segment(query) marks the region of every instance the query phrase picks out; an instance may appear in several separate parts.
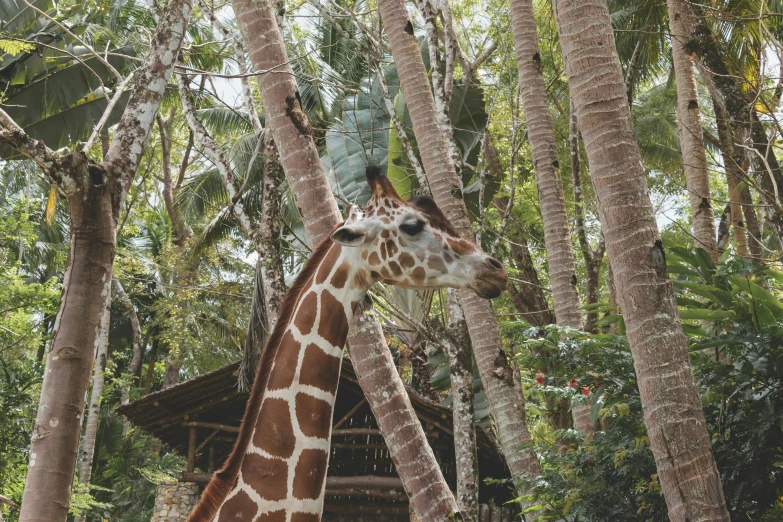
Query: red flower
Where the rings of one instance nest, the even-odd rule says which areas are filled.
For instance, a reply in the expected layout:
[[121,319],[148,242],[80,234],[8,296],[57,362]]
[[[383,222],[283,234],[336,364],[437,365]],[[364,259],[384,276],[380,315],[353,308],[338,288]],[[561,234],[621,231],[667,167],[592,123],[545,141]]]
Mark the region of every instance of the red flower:
[[569,387],[577,387],[578,385],[576,377],[573,377],[570,382],[569,385]]
[[536,381],[539,385],[544,384],[545,380],[545,375],[541,372],[540,371],[536,373]]
[[589,388],[586,386],[585,385],[582,389],[582,392],[583,396],[589,396]]

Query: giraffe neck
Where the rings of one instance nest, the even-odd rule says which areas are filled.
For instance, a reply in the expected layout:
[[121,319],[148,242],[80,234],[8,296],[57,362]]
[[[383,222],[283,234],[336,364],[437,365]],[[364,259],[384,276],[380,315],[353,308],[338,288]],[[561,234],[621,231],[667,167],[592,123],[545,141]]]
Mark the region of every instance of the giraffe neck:
[[270,357],[268,378],[263,378],[264,368],[260,367],[235,451],[242,451],[241,444],[245,445],[243,453],[231,456],[223,471],[230,467],[232,459],[236,459],[236,478],[220,501],[215,503],[214,518],[190,518],[188,522],[220,522],[245,520],[263,522],[318,522],[322,513],[330,443],[332,416],[343,353],[349,326],[356,308],[370,286],[369,276],[351,258],[354,249],[346,249],[328,240],[319,246],[310,263],[320,260],[315,267],[307,266],[290,293],[298,290],[296,297],[284,304],[281,319],[286,313],[286,305],[291,307],[286,324],[278,324],[265,351],[273,349],[272,342],[279,339],[275,353]]

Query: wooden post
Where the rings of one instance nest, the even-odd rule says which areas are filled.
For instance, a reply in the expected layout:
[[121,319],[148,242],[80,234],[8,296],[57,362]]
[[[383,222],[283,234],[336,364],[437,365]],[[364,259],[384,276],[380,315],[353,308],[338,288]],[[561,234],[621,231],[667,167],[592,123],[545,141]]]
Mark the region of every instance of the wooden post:
[[479,521],[482,522],[490,522],[490,509],[489,505],[485,504],[481,504],[479,507]]
[[195,463],[197,444],[197,428],[191,426],[189,435],[188,454],[187,460],[186,471],[189,473],[193,473],[195,468]]
[[215,454],[215,450],[213,445],[210,445],[209,450],[208,467],[207,471],[212,474],[215,470],[215,464],[214,460]]

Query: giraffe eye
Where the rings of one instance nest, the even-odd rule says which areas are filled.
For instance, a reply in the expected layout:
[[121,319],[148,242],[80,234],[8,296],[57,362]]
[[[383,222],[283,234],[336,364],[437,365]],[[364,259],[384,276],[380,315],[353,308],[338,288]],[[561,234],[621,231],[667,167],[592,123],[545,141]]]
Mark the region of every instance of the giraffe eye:
[[414,223],[408,223],[400,225],[400,230],[406,234],[412,236],[419,234],[423,229],[425,224],[423,220],[418,220]]

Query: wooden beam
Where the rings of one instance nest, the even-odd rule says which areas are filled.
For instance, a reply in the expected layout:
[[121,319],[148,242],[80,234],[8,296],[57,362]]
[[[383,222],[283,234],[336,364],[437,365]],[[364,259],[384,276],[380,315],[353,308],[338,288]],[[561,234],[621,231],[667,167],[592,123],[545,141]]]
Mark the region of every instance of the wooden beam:
[[360,407],[364,405],[367,401],[364,396],[353,408],[336,423],[333,427],[333,429],[336,429],[343,425],[353,414],[360,409]]
[[211,434],[206,437],[198,446],[196,450],[196,454],[199,454],[206,445],[207,444],[221,431],[218,430],[214,430]]
[[188,447],[188,454],[186,468],[186,472],[193,472],[195,468],[195,461],[197,446],[197,427],[191,427],[190,429]]
[[240,427],[216,423],[195,421],[185,421],[181,424],[186,427],[205,428],[224,431],[232,433],[240,433]]
[[335,496],[357,498],[365,498],[386,500],[399,501],[407,501],[407,496],[404,490],[369,489],[359,489],[355,488],[343,489],[331,489],[327,488],[325,491],[325,496]]
[[354,501],[346,502],[328,502],[324,504],[324,512],[347,515],[376,515],[381,512],[386,515],[409,516],[409,509],[407,503],[389,504],[391,503],[358,503]]
[[332,431],[332,436],[344,436],[367,435],[382,435],[379,429],[352,428],[351,428],[347,429],[336,429]]
[[402,480],[398,477],[386,477],[370,475],[364,476],[348,476],[344,477],[338,476],[329,476],[326,480],[326,489],[346,489],[363,488],[368,489],[403,490]]
[[203,473],[187,472],[183,472],[180,476],[180,481],[185,482],[192,482],[202,484],[206,484],[210,482],[214,473]]
[[[159,427],[167,427],[177,423],[181,420],[188,420],[191,414],[194,414],[234,398],[241,394],[234,389],[232,392],[201,404],[189,410],[182,411],[140,426],[147,431],[153,431]],[[161,403],[161,409],[166,408]]]

